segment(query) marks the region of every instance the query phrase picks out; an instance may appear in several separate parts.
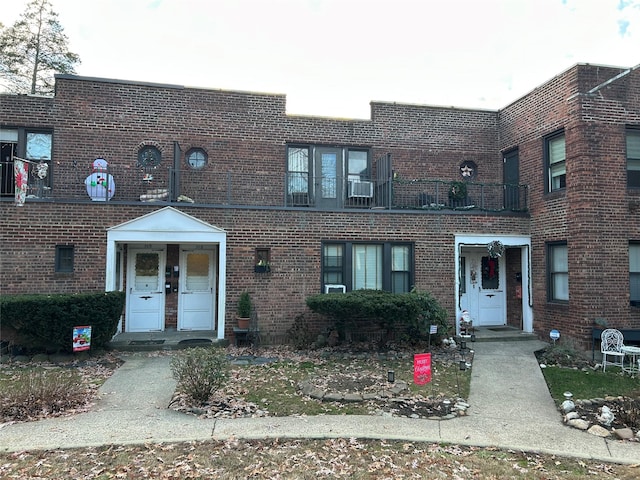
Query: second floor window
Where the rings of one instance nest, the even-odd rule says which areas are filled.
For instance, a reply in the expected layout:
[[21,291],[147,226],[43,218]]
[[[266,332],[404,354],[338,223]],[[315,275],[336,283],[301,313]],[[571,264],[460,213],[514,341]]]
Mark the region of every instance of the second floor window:
[[341,208],[349,202],[349,206],[371,206],[374,195],[374,185],[371,179],[371,168],[369,156],[369,151],[365,148],[354,148],[312,145],[288,145],[287,150],[287,176],[286,183],[288,204],[293,206],[312,205],[318,208]]
[[546,191],[551,192],[566,188],[566,155],[565,138],[564,131],[553,135],[545,139],[545,154],[546,174],[547,180]]
[[0,129],[0,195],[13,195],[15,191],[13,168],[13,157],[19,157],[30,161],[28,181],[28,195],[40,197],[52,187],[52,176],[51,167],[53,134],[49,131],[21,128],[13,129]]
[[626,147],[627,169],[627,187],[640,188],[640,129],[628,129],[626,133]]

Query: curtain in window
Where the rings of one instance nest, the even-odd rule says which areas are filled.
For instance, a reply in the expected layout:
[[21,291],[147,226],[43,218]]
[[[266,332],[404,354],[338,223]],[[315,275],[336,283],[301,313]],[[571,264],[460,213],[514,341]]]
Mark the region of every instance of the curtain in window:
[[569,297],[568,286],[568,253],[566,244],[552,247],[551,254],[552,286],[552,295],[554,300],[563,300],[568,301]]
[[382,257],[383,252],[382,245],[353,245],[353,289],[375,289],[382,290]]

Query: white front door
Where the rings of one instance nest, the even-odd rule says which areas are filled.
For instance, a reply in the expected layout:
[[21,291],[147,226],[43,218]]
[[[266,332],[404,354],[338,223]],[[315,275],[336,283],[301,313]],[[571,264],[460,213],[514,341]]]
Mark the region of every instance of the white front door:
[[196,249],[182,249],[180,263],[182,271],[179,278],[178,325],[178,330],[213,330],[214,326],[215,284],[215,259],[214,250]]
[[473,252],[462,253],[464,269],[465,288],[460,301],[461,309],[468,311],[473,321],[475,327],[488,326],[506,325],[506,280],[504,268],[504,262],[501,257],[491,258],[487,253]]
[[126,331],[133,332],[159,331],[164,329],[165,298],[164,287],[165,252],[164,248],[153,249],[153,248],[144,249],[130,248],[128,256],[127,283],[127,300]]

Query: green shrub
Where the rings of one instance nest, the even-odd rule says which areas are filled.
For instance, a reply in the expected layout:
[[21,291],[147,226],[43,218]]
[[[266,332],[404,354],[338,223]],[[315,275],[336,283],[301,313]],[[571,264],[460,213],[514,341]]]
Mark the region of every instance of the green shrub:
[[5,295],[0,298],[0,317],[3,323],[16,330],[21,344],[30,349],[43,349],[51,351],[72,352],[73,328],[77,326],[92,326],[91,348],[103,348],[111,340],[117,329],[117,325],[122,314],[125,302],[125,292],[101,292],[99,293],[36,295]]
[[215,347],[195,347],[181,352],[172,358],[170,365],[173,376],[178,381],[178,389],[196,402],[205,404],[212,394],[226,384],[229,378],[230,362],[223,350]]
[[76,375],[70,372],[65,373],[57,372],[53,374],[46,371],[28,370],[14,375],[11,382],[11,388],[6,388],[0,396],[0,421],[37,419],[44,415],[55,414],[69,409],[73,409],[86,403],[86,394],[85,389]]
[[300,314],[295,317],[293,325],[287,330],[287,340],[298,350],[310,348],[316,338],[310,329],[308,323],[305,319],[304,314]]
[[387,340],[392,331],[401,326],[405,327],[410,335],[416,338],[427,338],[429,333],[429,325],[434,324],[438,325],[438,333],[443,336],[448,330],[447,313],[429,293],[415,290],[409,293],[391,293],[378,290],[357,290],[343,294],[321,294],[308,297],[305,302],[312,311],[334,319],[336,328],[343,338],[346,329],[356,330],[360,325],[375,322],[384,332],[383,342]]
[[237,307],[237,313],[239,318],[251,318],[252,304],[250,295],[247,291],[243,291],[240,296]]

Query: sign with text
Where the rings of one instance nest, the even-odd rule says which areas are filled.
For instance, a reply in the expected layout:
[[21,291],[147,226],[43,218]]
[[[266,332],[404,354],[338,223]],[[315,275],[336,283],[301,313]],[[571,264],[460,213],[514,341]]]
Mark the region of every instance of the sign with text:
[[431,353],[424,353],[420,354],[414,354],[414,383],[417,385],[425,385],[431,381]]
[[73,328],[73,351],[75,352],[89,350],[91,341],[91,326],[78,326]]

